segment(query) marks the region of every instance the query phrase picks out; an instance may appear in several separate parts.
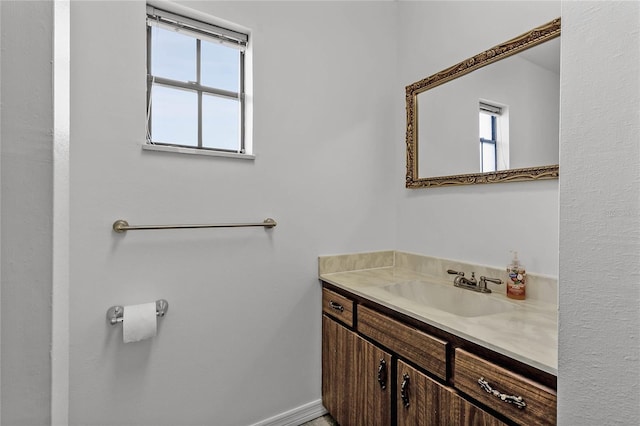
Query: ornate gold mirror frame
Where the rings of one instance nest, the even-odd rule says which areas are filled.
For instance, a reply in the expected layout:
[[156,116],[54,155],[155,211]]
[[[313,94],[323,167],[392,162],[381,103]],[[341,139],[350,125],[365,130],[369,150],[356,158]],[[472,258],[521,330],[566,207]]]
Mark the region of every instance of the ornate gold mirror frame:
[[562,19],[558,18],[550,22],[465,60],[453,66],[410,85],[406,87],[406,105],[407,123],[406,134],[407,164],[406,187],[411,188],[489,183],[551,179],[556,179],[559,175],[559,165],[550,165],[524,168],[501,170],[495,172],[466,174],[420,178],[418,174],[418,134],[417,111],[417,95],[435,87],[460,77],[480,68],[552,39],[560,36]]

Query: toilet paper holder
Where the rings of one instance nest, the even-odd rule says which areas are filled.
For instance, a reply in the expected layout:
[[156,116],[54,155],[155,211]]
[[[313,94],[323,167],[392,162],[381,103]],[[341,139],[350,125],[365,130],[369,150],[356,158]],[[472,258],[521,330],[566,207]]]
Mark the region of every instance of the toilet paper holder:
[[[124,307],[116,305],[109,308],[106,315],[108,323],[112,325],[123,322]],[[168,303],[165,299],[160,299],[156,301],[156,317],[163,317],[166,313],[168,309]]]

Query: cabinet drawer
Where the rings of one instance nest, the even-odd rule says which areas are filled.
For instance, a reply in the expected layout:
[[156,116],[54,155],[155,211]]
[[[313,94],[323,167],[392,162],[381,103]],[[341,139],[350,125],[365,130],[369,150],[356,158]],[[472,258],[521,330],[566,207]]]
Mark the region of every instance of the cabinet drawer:
[[358,331],[380,343],[399,355],[419,365],[431,373],[444,380],[447,378],[446,353],[448,343],[363,306],[358,306]]
[[[455,387],[485,405],[494,409],[519,424],[556,425],[556,409],[557,399],[555,391],[506,369],[460,349],[455,349],[454,378]],[[507,396],[520,397],[526,406],[519,408],[517,403],[510,403],[511,399]],[[481,386],[479,380],[484,379],[486,389]]]
[[351,327],[353,326],[353,308],[354,302],[349,299],[323,287],[323,295],[322,308],[323,312],[341,321]]

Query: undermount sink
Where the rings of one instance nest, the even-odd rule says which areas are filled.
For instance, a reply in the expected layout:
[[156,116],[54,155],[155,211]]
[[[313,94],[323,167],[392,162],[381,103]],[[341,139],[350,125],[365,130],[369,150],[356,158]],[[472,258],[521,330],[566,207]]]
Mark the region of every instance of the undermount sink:
[[494,298],[486,294],[478,293],[466,289],[438,284],[432,284],[422,281],[410,281],[389,285],[381,288],[390,293],[433,308],[463,317],[473,317],[489,315],[506,312],[515,309],[515,305],[507,301]]

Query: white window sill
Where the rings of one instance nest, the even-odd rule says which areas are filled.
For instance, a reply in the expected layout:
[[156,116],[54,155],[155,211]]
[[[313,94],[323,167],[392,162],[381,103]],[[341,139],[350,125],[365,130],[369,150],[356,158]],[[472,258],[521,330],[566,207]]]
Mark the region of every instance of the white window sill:
[[234,158],[248,160],[254,160],[256,155],[216,151],[184,147],[180,147],[160,145],[155,145],[144,143],[146,144],[142,144],[142,150],[157,151],[176,153],[196,155],[221,157]]

